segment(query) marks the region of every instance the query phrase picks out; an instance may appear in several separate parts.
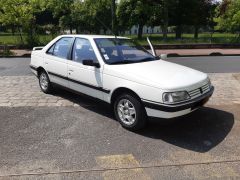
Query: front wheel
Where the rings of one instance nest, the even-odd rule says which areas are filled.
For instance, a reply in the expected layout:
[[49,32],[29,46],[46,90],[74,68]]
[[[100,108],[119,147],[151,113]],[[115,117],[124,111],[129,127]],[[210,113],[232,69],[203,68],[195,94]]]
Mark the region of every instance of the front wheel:
[[47,73],[45,71],[41,71],[39,75],[39,84],[41,89],[44,93],[49,94],[52,90],[51,84]]
[[145,109],[144,108],[139,100],[134,96],[130,94],[123,94],[117,98],[114,104],[114,111],[116,119],[117,119],[124,128],[131,130],[137,130],[141,129],[145,126],[147,118]]

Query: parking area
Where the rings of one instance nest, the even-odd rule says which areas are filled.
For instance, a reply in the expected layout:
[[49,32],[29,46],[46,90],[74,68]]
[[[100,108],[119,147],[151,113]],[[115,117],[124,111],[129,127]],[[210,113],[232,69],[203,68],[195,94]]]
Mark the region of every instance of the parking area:
[[[62,90],[57,91],[51,95],[48,95],[41,92],[38,83],[38,79],[34,76],[0,76],[0,106],[13,107],[36,106],[62,106],[66,107],[67,106],[71,106],[75,107],[83,105],[84,103],[80,97],[67,92]],[[225,105],[240,104],[240,73],[216,73],[212,73],[208,75],[210,76],[212,82],[215,87],[215,91],[213,96],[208,104],[209,105]]]
[[210,77],[216,90],[211,100],[206,106],[189,115],[171,120],[151,119],[146,129],[138,132],[131,132],[124,129],[115,121],[108,105],[82,95],[76,95],[60,89],[51,95],[46,95],[40,91],[36,77],[29,75],[20,74],[0,76],[0,175],[0,179],[131,179],[235,179],[240,178],[240,143],[239,139],[240,125],[240,73],[233,73],[218,74],[211,73]]

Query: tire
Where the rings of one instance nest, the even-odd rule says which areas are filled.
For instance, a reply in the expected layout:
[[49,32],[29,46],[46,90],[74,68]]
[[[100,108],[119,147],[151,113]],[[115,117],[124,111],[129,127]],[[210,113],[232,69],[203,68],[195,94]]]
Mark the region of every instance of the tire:
[[114,113],[116,118],[122,126],[123,127],[129,130],[134,131],[139,130],[145,127],[147,119],[147,117],[145,109],[142,105],[140,101],[134,95],[125,93],[127,94],[123,94],[116,98],[116,99],[114,103]]
[[39,85],[42,91],[43,92],[47,94],[51,93],[52,91],[52,86],[47,73],[45,71],[41,71],[39,75]]

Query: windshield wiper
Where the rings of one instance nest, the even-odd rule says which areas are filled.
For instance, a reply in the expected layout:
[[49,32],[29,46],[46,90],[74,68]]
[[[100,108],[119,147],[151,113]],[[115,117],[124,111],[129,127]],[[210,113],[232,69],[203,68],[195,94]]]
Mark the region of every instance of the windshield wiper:
[[113,65],[118,64],[126,64],[135,63],[135,61],[127,60],[122,61],[113,62],[110,64],[115,64]]
[[152,61],[156,60],[159,58],[150,57],[146,57],[148,58],[144,58],[139,60],[126,60],[114,62],[110,63],[115,65],[118,64],[125,64],[138,63]]

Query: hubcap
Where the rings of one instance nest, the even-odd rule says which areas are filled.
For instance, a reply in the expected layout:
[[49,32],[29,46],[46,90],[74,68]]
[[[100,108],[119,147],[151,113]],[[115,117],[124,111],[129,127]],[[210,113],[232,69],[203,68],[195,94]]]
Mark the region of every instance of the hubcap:
[[136,119],[136,111],[134,106],[130,101],[126,99],[121,99],[123,100],[120,100],[117,106],[117,109],[118,115],[120,119],[123,123],[127,125],[131,125],[134,124],[134,123]]
[[40,76],[40,85],[43,90],[47,90],[48,86],[48,82],[47,75],[44,73],[43,72]]

